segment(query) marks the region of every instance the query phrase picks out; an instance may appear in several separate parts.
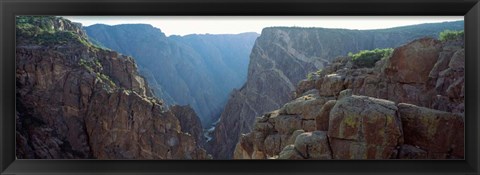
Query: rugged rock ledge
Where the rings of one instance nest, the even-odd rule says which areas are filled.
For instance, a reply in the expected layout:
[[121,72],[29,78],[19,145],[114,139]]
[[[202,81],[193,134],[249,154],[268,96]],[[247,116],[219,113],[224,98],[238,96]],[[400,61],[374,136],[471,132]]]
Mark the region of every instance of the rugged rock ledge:
[[[333,59],[351,52],[380,48],[396,47],[416,39],[427,36],[435,37],[445,29],[458,30],[463,28],[463,22],[427,24],[380,30],[354,30],[336,29],[281,27],[265,28],[257,39],[251,54],[247,81],[241,89],[233,92],[224,110],[216,127],[214,138],[208,145],[207,149],[215,158],[224,159],[232,158],[235,146],[241,134],[252,131],[255,117],[260,116],[269,111],[277,109],[293,98],[293,93],[296,89],[296,85],[310,73],[322,69],[331,63]],[[404,72],[397,73],[408,79],[411,75],[408,71],[416,71],[422,68],[409,61],[410,64],[401,65]],[[335,91],[330,89],[340,84],[324,84],[320,94],[332,96]],[[382,85],[381,81],[370,76],[365,79],[366,84]],[[371,93],[377,93],[374,88],[366,87],[362,90],[372,97]],[[344,77],[332,75],[329,79],[342,81]],[[368,72],[355,71],[360,79]],[[406,84],[399,88],[411,90],[411,84]],[[424,76],[414,81],[416,82],[426,80]],[[407,70],[410,65],[416,70]],[[441,74],[446,77],[452,74]],[[364,84],[357,80],[356,84]],[[443,69],[444,64],[438,66]],[[361,89],[354,89],[356,93]],[[447,100],[443,98],[438,100]]]
[[[17,157],[21,159],[26,158],[56,159],[73,158],[120,159],[205,159],[210,157],[206,153],[192,136],[184,133],[177,115],[183,115],[183,110],[191,111],[191,109],[179,109],[174,112],[164,110],[162,102],[151,95],[150,90],[144,79],[138,74],[136,65],[133,59],[108,50],[101,49],[89,42],[80,26],[62,18],[54,17],[23,17],[17,19],[17,43],[16,58],[17,70],[16,77],[17,95],[17,113],[16,117]],[[197,115],[189,114],[192,118]]]
[[460,159],[464,158],[464,57],[463,40],[443,42],[429,38],[423,38],[411,42],[395,49],[392,56],[377,62],[374,68],[354,68],[350,57],[340,57],[322,71],[316,78],[300,82],[296,91],[296,99],[287,103],[277,110],[268,113],[256,119],[252,132],[242,135],[235,148],[234,159],[265,159],[269,158],[280,159]]

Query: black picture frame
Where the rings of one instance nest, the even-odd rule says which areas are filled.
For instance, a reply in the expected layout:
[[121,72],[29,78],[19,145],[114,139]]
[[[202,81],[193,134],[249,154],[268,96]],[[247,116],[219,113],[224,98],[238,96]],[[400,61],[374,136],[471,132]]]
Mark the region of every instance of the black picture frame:
[[[207,0],[201,1],[187,0],[69,0],[0,0],[1,21],[0,76],[0,174],[182,174],[374,174],[479,174],[480,168],[479,121],[479,94],[478,84],[480,80],[479,72],[480,42],[480,4],[478,0],[295,0]],[[191,161],[187,160],[178,161],[164,160],[15,160],[15,19],[15,15],[221,15],[237,15],[241,16],[270,15],[300,16],[305,15],[445,15],[454,15],[465,16],[466,56],[466,81],[465,142],[465,160],[357,160],[300,161],[242,160],[223,161],[219,160]]]

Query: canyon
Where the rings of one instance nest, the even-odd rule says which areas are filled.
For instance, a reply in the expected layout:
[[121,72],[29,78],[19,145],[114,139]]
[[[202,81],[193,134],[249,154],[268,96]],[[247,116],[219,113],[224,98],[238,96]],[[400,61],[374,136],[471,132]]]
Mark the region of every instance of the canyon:
[[[17,18],[16,72],[17,102],[16,116],[17,158],[26,159],[307,159],[464,159],[464,78],[465,54],[463,37],[445,40],[437,38],[444,30],[463,30],[463,21],[423,24],[386,29],[364,30],[288,27],[266,27],[261,33],[221,34],[195,34],[183,36],[167,36],[158,28],[145,24],[125,24],[112,26],[100,24],[84,27],[61,17],[46,16],[42,17],[24,16]],[[381,48],[392,48],[391,53],[369,64],[360,64],[354,57],[358,52]]]
[[140,71],[152,88],[155,95],[164,101],[167,106],[175,104],[180,105],[190,105],[199,117],[205,129],[218,119],[231,91],[242,86],[246,80],[249,55],[258,33],[250,33],[215,35],[208,34],[202,35],[195,34],[183,36],[172,35],[168,37],[159,29],[147,24],[127,24],[110,26],[99,24],[85,27],[87,34],[91,40],[105,47],[135,58]]

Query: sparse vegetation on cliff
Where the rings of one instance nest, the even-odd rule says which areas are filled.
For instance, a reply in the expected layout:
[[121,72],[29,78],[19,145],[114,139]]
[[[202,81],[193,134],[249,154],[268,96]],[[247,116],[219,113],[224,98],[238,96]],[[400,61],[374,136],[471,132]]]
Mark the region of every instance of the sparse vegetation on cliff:
[[355,66],[360,67],[367,67],[369,68],[374,67],[376,62],[384,58],[388,57],[392,54],[393,50],[392,48],[378,49],[379,48],[372,50],[363,50],[359,52],[354,54],[350,52],[347,56],[351,57],[353,62]]
[[321,74],[322,70],[323,69],[320,69],[315,72],[312,72],[308,74],[307,73],[307,78],[308,80],[312,80],[314,77],[315,76],[319,76]]
[[112,80],[109,76],[102,73],[103,67],[99,60],[97,58],[93,58],[91,61],[87,61],[87,60],[82,58],[82,59],[79,60],[78,64],[87,70],[88,70],[89,73],[94,73],[96,76],[97,81],[103,82],[107,83],[110,87],[116,87],[115,83]]
[[[17,100],[18,107],[16,113],[17,143],[16,156],[20,159],[175,159],[206,159],[210,158],[204,149],[195,140],[190,134],[184,133],[179,124],[179,120],[173,112],[165,109],[161,102],[148,92],[148,85],[138,72],[133,58],[122,55],[114,51],[109,51],[94,47],[80,26],[60,17],[41,17],[31,16],[17,18],[16,66]],[[182,114],[183,110],[194,111],[189,107],[181,108],[178,113]],[[48,121],[63,121],[60,125]],[[193,112],[189,119],[194,118],[198,120]],[[195,127],[202,128],[199,123]]]
[[[311,80],[304,80],[297,86],[296,97],[282,106],[255,119],[251,132],[241,135],[235,147],[234,159],[383,159],[464,159],[464,154],[464,81],[465,51],[463,47],[464,43],[461,39],[453,42],[441,42],[431,37],[424,37],[395,48],[394,55],[391,49],[379,49],[363,51],[345,57],[341,56],[324,68],[324,72],[317,78],[313,72],[308,75]],[[373,68],[359,69],[351,59],[359,61],[372,61]],[[382,59],[382,65],[373,61]],[[434,81],[435,87],[427,84]]]
[[439,40],[444,41],[454,40],[463,39],[464,35],[464,30],[455,31],[453,30],[446,30],[442,32],[439,35]]
[[[28,40],[20,40],[22,41],[26,41],[32,44],[43,45],[64,45],[73,42],[86,46],[92,49],[96,50],[101,47],[91,43],[85,36],[78,35],[74,30],[70,29],[63,25],[57,24],[55,23],[59,23],[59,19],[53,16],[18,16],[16,19],[16,34],[18,38],[25,38]],[[71,23],[67,19],[61,19],[69,23]],[[57,29],[55,25],[62,28],[63,29]],[[80,26],[75,26],[79,30],[80,30]]]
[[[441,29],[434,31],[391,33],[391,28],[377,36],[374,31],[356,31],[307,28],[271,28],[264,31],[251,51],[248,80],[239,91],[235,89],[224,108],[212,108],[213,100],[206,97],[220,97],[219,90],[212,88],[212,93],[203,90],[210,85],[217,87],[226,83],[207,76],[193,77],[189,74],[203,73],[213,67],[229,68],[229,64],[237,66],[237,62],[222,62],[223,54],[231,61],[240,42],[235,42],[234,47],[209,46],[228,37],[215,38],[208,42],[203,42],[209,35],[185,39],[178,36],[167,37],[151,26],[138,26],[133,30],[113,30],[94,32],[100,41],[113,49],[109,51],[93,46],[102,43],[88,38],[80,26],[58,17],[19,18],[17,27],[16,72],[17,98],[17,158],[59,158],[134,159],[210,159],[203,146],[218,159],[304,159],[463,159],[465,52],[462,31],[445,31]],[[202,91],[200,104],[206,104],[203,109],[225,110],[209,130],[202,128],[202,122],[190,105],[182,106],[165,105],[149,91],[149,84],[159,87],[158,91],[163,93],[165,84],[170,84],[185,99],[198,90]],[[414,40],[409,43],[399,45],[413,35],[429,33],[428,37]],[[129,36],[153,28],[152,32],[161,35],[157,38],[153,35]],[[210,74],[227,78],[229,71],[219,70]],[[115,52],[125,46],[137,46],[122,52],[132,57]],[[151,79],[144,79],[138,69],[143,69]],[[175,78],[161,82],[157,77],[171,76]],[[199,51],[211,51],[212,57],[207,56]],[[195,90],[190,90],[186,83],[194,84]],[[159,55],[167,59],[158,61],[154,56]],[[150,49],[150,45],[158,45],[162,47]],[[143,63],[137,67],[134,59]],[[224,49],[232,53],[220,54]],[[162,41],[152,44],[144,41]],[[181,76],[183,81],[173,82]],[[200,98],[192,95],[192,99]]]

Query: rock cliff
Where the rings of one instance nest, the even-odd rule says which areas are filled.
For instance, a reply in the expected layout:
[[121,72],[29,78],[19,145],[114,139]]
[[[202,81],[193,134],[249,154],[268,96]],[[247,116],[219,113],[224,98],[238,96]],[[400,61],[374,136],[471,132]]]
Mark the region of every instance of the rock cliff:
[[196,137],[185,133],[201,125],[183,127],[182,120],[186,117],[190,119],[197,117],[188,107],[176,108],[172,111],[165,110],[162,102],[153,96],[146,82],[139,74],[133,58],[100,48],[90,43],[80,25],[58,17],[39,17],[23,16],[17,18],[16,75],[16,107],[16,131],[17,157],[21,159],[26,158],[56,159],[77,158],[118,159],[205,159],[210,157],[198,143]]
[[463,38],[442,42],[432,38],[421,38],[396,48],[391,55],[377,62],[373,68],[357,68],[350,57],[339,57],[327,66],[312,79],[301,81],[296,90],[295,98],[276,110],[265,114],[255,120],[252,131],[241,136],[234,152],[234,158],[241,159],[406,159],[464,159],[464,53]]
[[207,35],[166,36],[161,30],[150,25],[142,24],[128,24],[111,26],[98,24],[86,27],[87,34],[104,46],[124,54],[133,56],[139,66],[140,72],[150,83],[156,96],[165,100],[166,105],[190,105],[196,112],[200,118],[204,127],[209,126],[218,119],[231,91],[242,86],[246,80],[249,55],[258,33],[251,33],[216,35]]
[[192,135],[193,138],[195,138],[195,142],[199,145],[204,145],[205,140],[203,136],[203,130],[200,119],[199,118],[196,114],[194,110],[189,106],[182,106],[174,105],[169,109],[178,119],[180,123],[182,133],[183,132]]
[[[208,145],[207,150],[212,153],[215,158],[228,159],[232,157],[234,148],[241,133],[246,133],[252,131],[254,118],[272,110],[280,108],[283,104],[292,99],[297,84],[311,72],[322,69],[335,58],[348,53],[378,48],[396,47],[420,37],[429,36],[436,37],[442,31],[446,29],[459,30],[463,29],[463,21],[419,25],[377,30],[349,30],[339,29],[305,28],[274,27],[264,29],[261,35],[256,41],[250,57],[247,82],[240,90],[232,92],[231,96],[221,115],[220,120],[216,127],[214,138]],[[320,93],[331,93],[329,89]],[[336,79],[336,75],[329,78]]]

